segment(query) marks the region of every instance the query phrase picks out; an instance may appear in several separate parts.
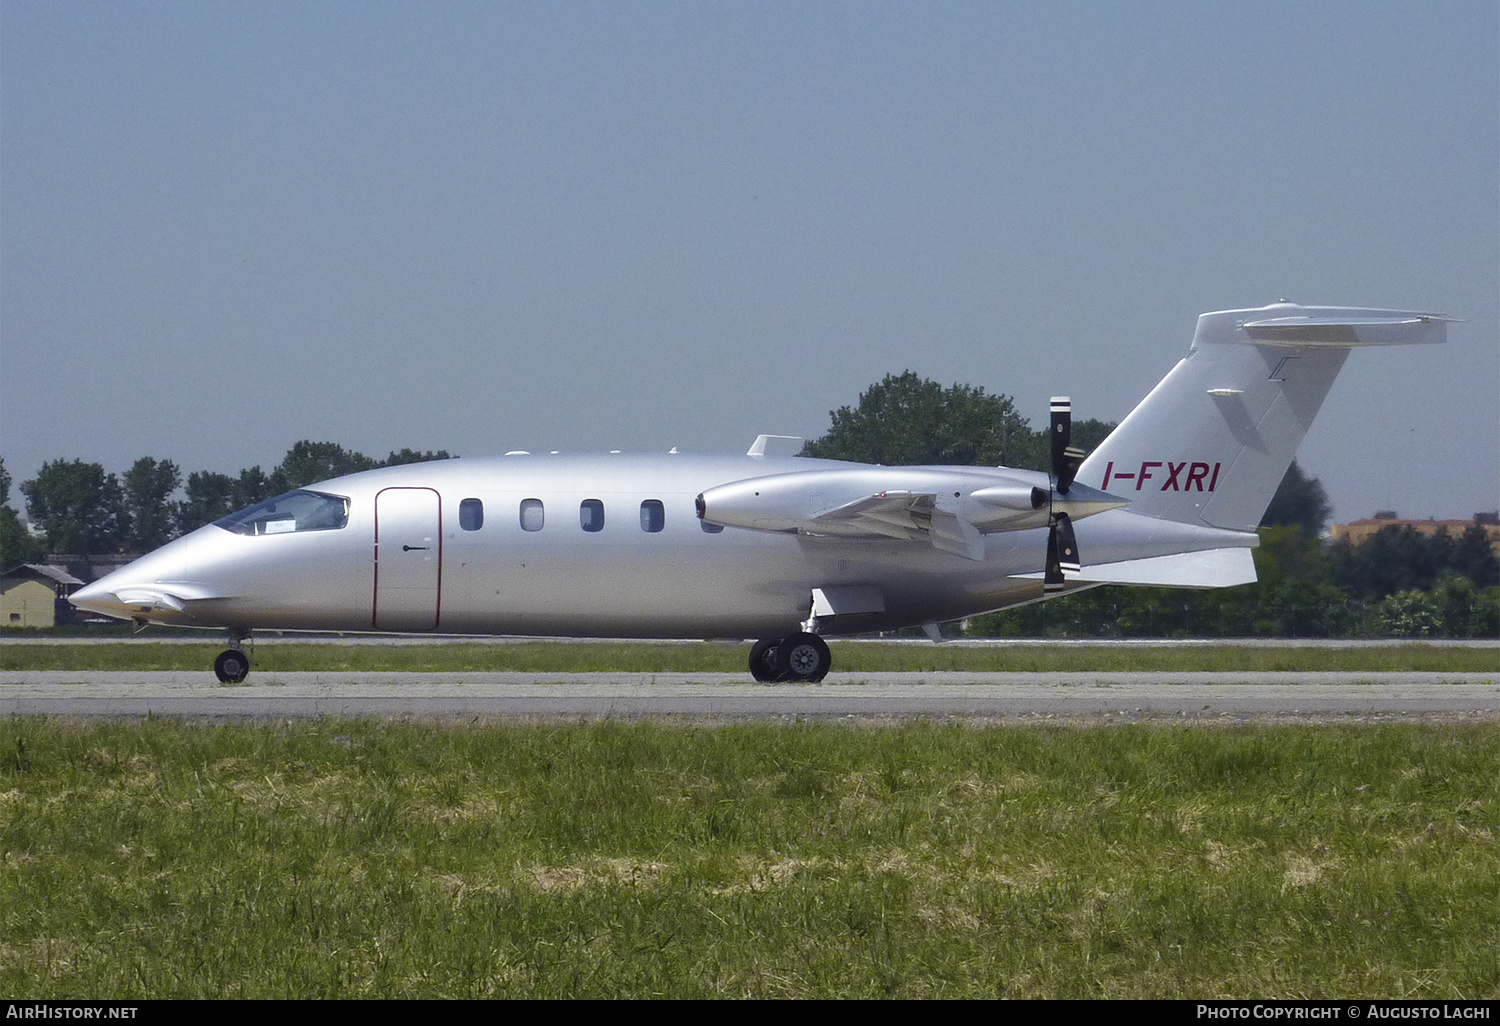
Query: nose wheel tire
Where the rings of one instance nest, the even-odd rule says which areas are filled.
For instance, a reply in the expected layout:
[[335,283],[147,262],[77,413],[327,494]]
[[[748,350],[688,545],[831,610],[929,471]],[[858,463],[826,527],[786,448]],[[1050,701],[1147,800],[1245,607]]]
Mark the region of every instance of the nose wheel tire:
[[249,671],[249,665],[248,660],[243,651],[231,649],[223,652],[215,659],[214,669],[219,681],[223,683],[239,683],[245,679]]
[[825,642],[819,636],[805,632],[800,632],[783,639],[776,647],[776,661],[782,672],[780,679],[803,682],[818,682],[825,677],[831,666],[831,654]]

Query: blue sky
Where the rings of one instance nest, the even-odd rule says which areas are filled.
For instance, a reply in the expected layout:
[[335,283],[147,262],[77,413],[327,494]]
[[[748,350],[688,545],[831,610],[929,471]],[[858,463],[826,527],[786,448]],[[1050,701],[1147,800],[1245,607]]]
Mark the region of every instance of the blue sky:
[[1413,516],[1464,516],[1500,505],[1500,24],[1496,3],[417,3],[97,4],[0,0],[0,454],[19,483],[49,459],[81,457],[121,472],[142,454],[175,460],[185,471],[274,465],[297,439],[329,440],[377,456],[404,445],[482,455],[514,449],[742,451],[759,431],[815,436],[870,383],[905,369],[1006,393],[1039,425],[1051,394],[1070,393],[1078,416],[1120,419],[1187,349],[1197,313],[1279,300],[1421,309],[1463,316],[1446,346],[1353,353],[1301,452],[1345,521],[1388,507]]

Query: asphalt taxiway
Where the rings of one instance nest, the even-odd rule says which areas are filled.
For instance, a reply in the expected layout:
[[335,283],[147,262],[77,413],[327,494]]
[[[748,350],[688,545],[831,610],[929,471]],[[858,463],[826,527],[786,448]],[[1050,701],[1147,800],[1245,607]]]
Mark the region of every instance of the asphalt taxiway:
[[203,671],[12,671],[0,671],[0,716],[126,717],[159,716],[201,719],[239,719],[362,716],[421,718],[600,718],[682,717],[715,719],[963,716],[991,719],[1201,719],[1335,721],[1355,719],[1500,720],[1500,674],[1427,672],[1027,672],[834,673],[820,684],[756,684],[742,674],[670,673],[468,673],[322,672],[256,673],[242,685],[225,686]]

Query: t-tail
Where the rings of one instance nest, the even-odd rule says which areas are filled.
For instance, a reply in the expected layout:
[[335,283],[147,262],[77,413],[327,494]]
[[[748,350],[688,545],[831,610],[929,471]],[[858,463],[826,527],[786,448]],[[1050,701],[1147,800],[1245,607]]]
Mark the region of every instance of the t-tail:
[[1082,464],[1076,480],[1131,501],[1130,512],[1184,524],[1246,532],[1256,529],[1296,451],[1352,347],[1445,342],[1448,317],[1428,313],[1282,303],[1256,309],[1202,313],[1190,351]]

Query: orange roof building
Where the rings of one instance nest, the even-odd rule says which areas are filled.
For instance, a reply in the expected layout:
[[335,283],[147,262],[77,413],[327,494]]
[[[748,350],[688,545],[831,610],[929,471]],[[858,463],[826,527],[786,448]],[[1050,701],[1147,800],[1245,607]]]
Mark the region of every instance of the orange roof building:
[[1406,519],[1398,517],[1395,511],[1379,511],[1371,518],[1357,520],[1347,524],[1330,524],[1332,540],[1336,542],[1346,540],[1358,547],[1385,527],[1410,527],[1418,533],[1429,536],[1445,532],[1455,539],[1477,523],[1484,529],[1493,550],[1500,552],[1500,512],[1476,513],[1471,520],[1449,519]]

